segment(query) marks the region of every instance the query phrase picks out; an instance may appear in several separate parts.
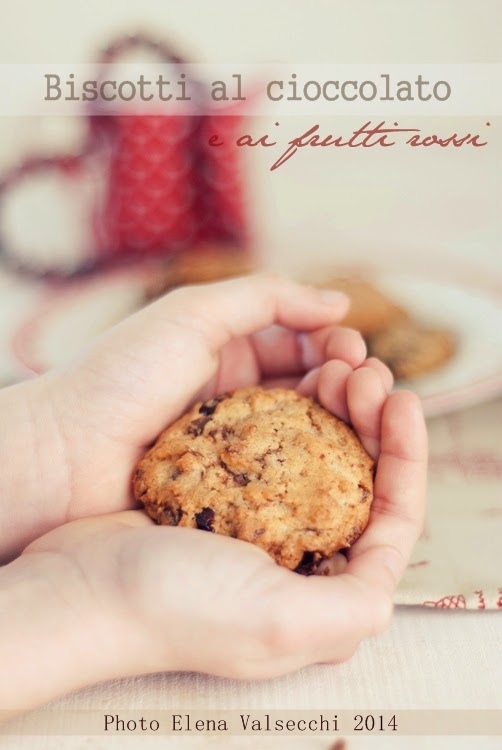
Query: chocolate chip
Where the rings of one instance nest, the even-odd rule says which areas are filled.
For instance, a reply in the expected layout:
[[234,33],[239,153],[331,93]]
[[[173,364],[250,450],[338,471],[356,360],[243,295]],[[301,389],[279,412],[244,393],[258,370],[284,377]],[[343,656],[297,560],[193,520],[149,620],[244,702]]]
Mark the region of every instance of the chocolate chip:
[[247,486],[251,480],[249,478],[246,474],[240,473],[238,474],[234,474],[233,477],[235,483],[240,486]]
[[174,509],[170,507],[164,507],[159,509],[157,517],[157,523],[164,525],[176,526],[178,525],[183,513],[180,509]]
[[316,571],[319,564],[322,558],[318,552],[304,552],[302,559],[300,563],[297,567],[294,572],[304,575],[308,576],[313,575]]
[[202,434],[204,430],[205,425],[210,421],[210,417],[207,416],[196,419],[189,424],[187,429],[187,433],[194,436],[198,436]]
[[197,526],[197,528],[206,531],[214,532],[212,525],[214,521],[215,514],[213,509],[206,507],[200,512],[195,515],[195,519]]
[[199,409],[199,413],[200,413],[206,416],[212,415],[219,403],[227,397],[226,394],[224,394],[203,403]]

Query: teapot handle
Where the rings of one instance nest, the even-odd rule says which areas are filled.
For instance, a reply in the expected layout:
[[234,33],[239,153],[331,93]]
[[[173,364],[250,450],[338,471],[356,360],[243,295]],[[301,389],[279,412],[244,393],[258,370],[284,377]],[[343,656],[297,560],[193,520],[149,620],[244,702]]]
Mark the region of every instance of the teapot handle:
[[[106,131],[112,127],[113,116],[97,115],[91,107],[88,111],[89,132],[83,149],[80,153],[49,157],[29,157],[7,172],[0,176],[0,210],[3,197],[7,191],[14,183],[30,174],[38,174],[52,168],[76,170],[81,160],[95,151],[99,146]],[[19,258],[9,248],[0,230],[0,262],[5,268],[27,278],[42,279],[49,281],[63,281],[90,274],[98,270],[104,270],[120,266],[127,262],[133,262],[142,260],[141,253],[122,255],[116,257],[112,255],[102,258],[93,257],[70,270],[54,267],[40,267],[39,263]],[[142,49],[157,53],[166,63],[181,68],[187,64],[174,48],[166,40],[158,40],[144,33],[119,37],[103,50],[98,61],[98,78],[104,66],[113,62],[126,52],[136,49]],[[197,91],[197,81],[194,86]]]

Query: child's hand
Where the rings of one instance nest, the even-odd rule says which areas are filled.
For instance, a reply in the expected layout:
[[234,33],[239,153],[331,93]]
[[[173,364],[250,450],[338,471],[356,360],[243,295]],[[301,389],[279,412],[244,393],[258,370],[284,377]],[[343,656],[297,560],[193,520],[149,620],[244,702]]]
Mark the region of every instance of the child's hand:
[[[358,332],[333,327],[347,311],[348,299],[337,292],[310,289],[267,274],[204,286],[181,289],[171,293],[111,329],[69,370],[55,371],[36,380],[0,392],[0,409],[4,428],[0,438],[0,451],[5,469],[2,482],[4,504],[0,506],[0,559],[6,560],[22,550],[31,540],[69,520],[133,507],[130,477],[134,465],[149,443],[194,400],[243,385],[281,380],[295,386],[307,374],[302,390],[316,390],[318,378],[321,399],[326,395],[335,413],[346,418],[346,385],[349,372],[363,364],[366,349]],[[372,360],[367,364],[381,373],[387,389],[391,384],[390,372]],[[369,387],[382,391],[382,383],[374,372]],[[324,365],[321,375],[314,369]]]
[[[227,537],[191,529],[156,526],[142,511],[129,511],[72,522],[53,531],[33,543],[20,558],[0,572],[7,580],[0,589],[8,590],[13,578],[24,585],[25,614],[15,610],[0,636],[0,656],[8,681],[0,684],[0,704],[24,709],[91,682],[122,676],[168,670],[195,670],[228,677],[257,679],[277,676],[316,662],[340,662],[350,657],[362,639],[384,630],[391,615],[394,590],[406,566],[424,519],[426,440],[419,399],[405,392],[386,396],[368,367],[349,377],[349,414],[354,422],[364,415],[358,399],[365,401],[366,442],[380,453],[369,527],[349,551],[345,570],[335,577],[314,576],[307,578],[280,567],[259,548]],[[327,397],[327,406],[339,406],[337,389]],[[51,672],[51,681],[33,680],[33,673]],[[51,596],[39,594],[41,588],[50,590]],[[361,408],[357,419],[351,406]]]

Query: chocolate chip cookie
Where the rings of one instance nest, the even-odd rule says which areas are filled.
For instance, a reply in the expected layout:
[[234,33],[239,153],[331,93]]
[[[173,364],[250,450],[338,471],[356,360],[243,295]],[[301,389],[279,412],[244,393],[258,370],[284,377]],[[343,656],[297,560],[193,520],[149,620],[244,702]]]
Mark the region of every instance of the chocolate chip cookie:
[[453,354],[455,350],[455,344],[452,334],[448,331],[443,329],[424,326],[412,320],[407,320],[395,324],[369,338],[368,343],[369,353],[383,361],[392,371],[396,379],[409,379],[417,377],[430,371],[445,363]]
[[335,417],[313,400],[288,389],[250,387],[237,390],[198,404],[162,433],[156,443],[138,464],[133,481],[135,498],[143,502],[149,515],[160,524],[197,528],[234,537],[258,545],[279,564],[302,573],[312,573],[321,561],[353,543],[367,526],[373,495],[373,462],[350,427]]
[[347,294],[351,303],[349,311],[343,320],[342,325],[359,330],[364,337],[370,336],[386,328],[393,323],[404,320],[408,317],[405,310],[367,280],[356,276],[349,276],[345,277],[335,277],[321,285],[326,288],[337,289]]
[[248,274],[254,270],[250,259],[242,250],[216,246],[209,246],[181,252],[170,259],[158,270],[147,283],[145,293],[146,299],[153,299],[179,286],[190,284],[208,283]]

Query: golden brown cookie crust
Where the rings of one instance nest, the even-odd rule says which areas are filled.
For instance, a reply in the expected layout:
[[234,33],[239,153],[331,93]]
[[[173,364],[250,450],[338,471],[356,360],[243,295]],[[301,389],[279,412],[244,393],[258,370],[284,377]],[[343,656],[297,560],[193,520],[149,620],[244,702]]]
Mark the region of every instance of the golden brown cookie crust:
[[359,330],[363,336],[370,336],[384,329],[394,323],[406,319],[407,315],[406,311],[372,284],[364,279],[355,276],[351,277],[336,277],[326,282],[322,286],[328,288],[336,289],[348,295],[351,303],[349,310],[341,325]]
[[370,353],[384,362],[392,371],[396,379],[411,379],[424,374],[440,366],[450,359],[455,350],[455,342],[450,332],[442,329],[427,327],[410,320],[398,323],[370,338],[368,343]]
[[135,497],[144,503],[148,513],[157,523],[204,529],[254,543],[271,555],[280,565],[306,573],[317,562],[352,544],[366,528],[373,496],[373,462],[351,429],[312,400],[287,389],[250,387],[198,404],[165,431],[138,465],[133,480]]
[[247,254],[240,249],[233,249],[225,247],[209,246],[181,252],[166,262],[147,283],[146,294],[147,299],[153,299],[177,287],[190,284],[208,283],[231,278],[248,274],[253,271],[253,266]]

